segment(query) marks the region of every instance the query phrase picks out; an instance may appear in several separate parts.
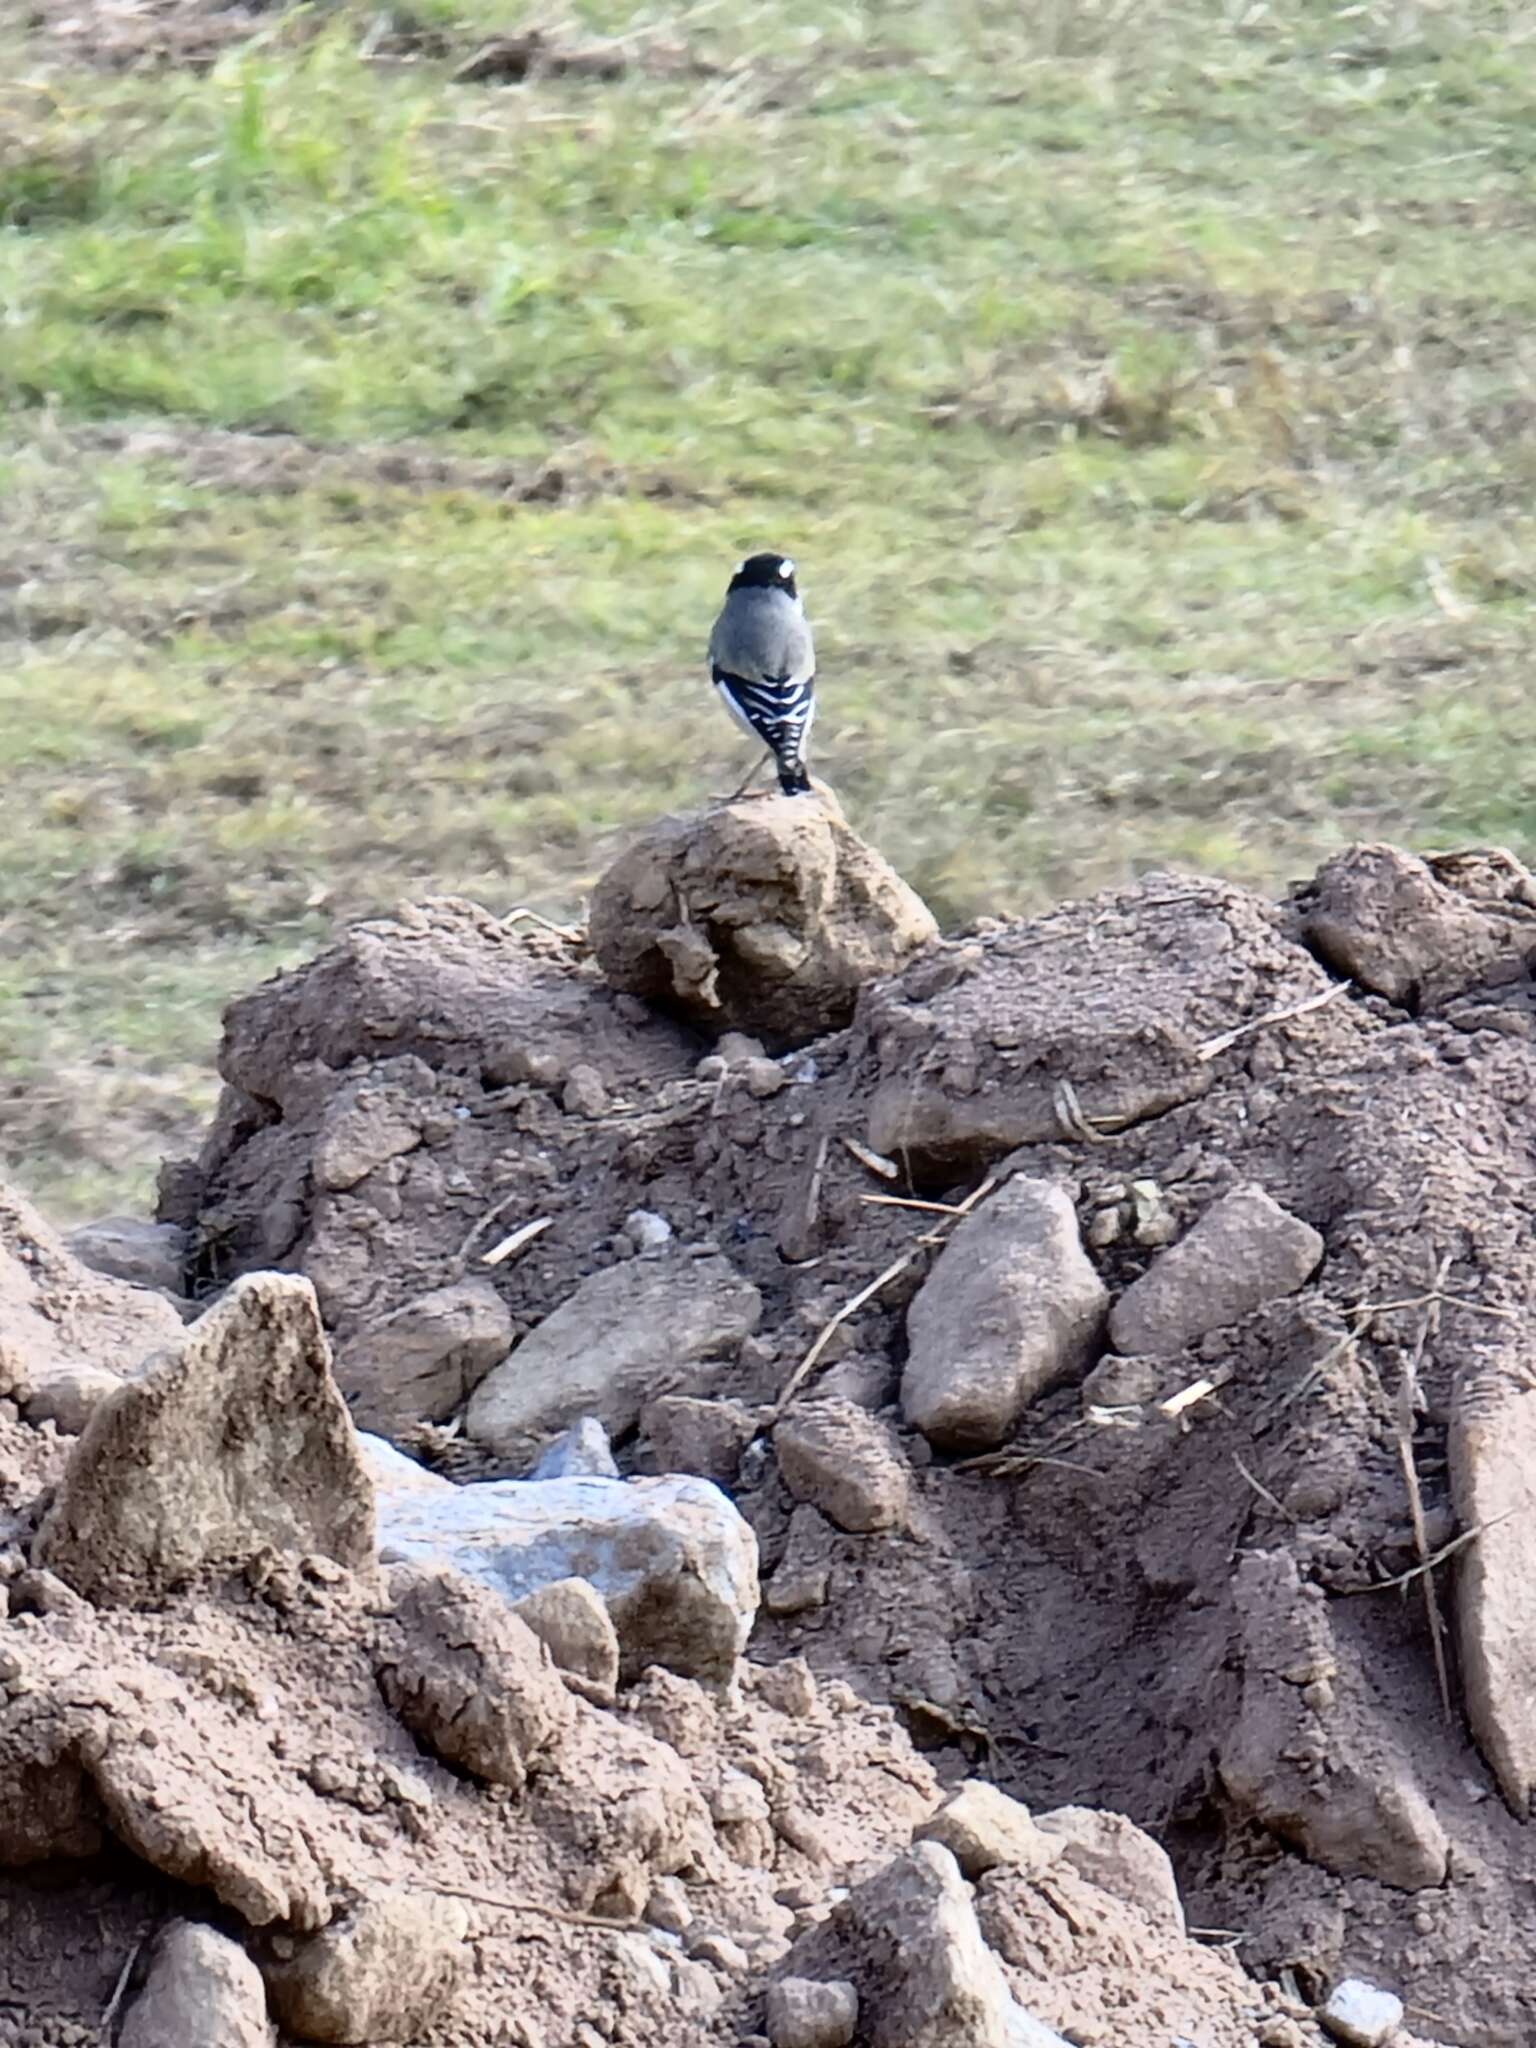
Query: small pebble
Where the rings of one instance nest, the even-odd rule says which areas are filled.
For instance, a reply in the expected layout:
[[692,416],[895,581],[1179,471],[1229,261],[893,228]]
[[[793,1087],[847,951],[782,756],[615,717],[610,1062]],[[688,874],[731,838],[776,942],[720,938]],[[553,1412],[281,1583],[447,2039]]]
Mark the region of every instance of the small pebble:
[[673,1236],[672,1226],[665,1218],[654,1212],[643,1209],[635,1209],[625,1218],[624,1233],[639,1252],[657,1248],[670,1242]]
[[1339,1982],[1316,2015],[1324,2030],[1348,2048],[1382,2048],[1400,2028],[1404,2015],[1403,2002],[1395,1995],[1363,1980],[1351,1978]]
[[860,2006],[854,1984],[843,1980],[821,1982],[805,1978],[789,1977],[771,1985],[767,1992],[766,2021],[771,2048],[847,2048],[854,2038]]

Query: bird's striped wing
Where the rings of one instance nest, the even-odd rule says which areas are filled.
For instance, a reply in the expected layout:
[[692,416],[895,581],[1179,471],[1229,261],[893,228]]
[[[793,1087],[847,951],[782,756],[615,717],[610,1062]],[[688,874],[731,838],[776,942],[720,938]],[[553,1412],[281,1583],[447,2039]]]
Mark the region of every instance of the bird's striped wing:
[[814,675],[749,680],[733,674],[717,664],[712,665],[712,678],[727,708],[745,730],[770,750],[781,765],[800,763],[806,740],[815,712]]

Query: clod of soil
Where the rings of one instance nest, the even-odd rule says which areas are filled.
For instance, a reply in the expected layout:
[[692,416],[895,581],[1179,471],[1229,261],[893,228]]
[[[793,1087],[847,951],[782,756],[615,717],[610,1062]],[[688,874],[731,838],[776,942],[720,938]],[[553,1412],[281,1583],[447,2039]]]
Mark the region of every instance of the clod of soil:
[[600,881],[591,902],[591,940],[599,966],[613,987],[658,1003],[702,1031],[756,1033],[781,1047],[797,1045],[848,1022],[859,988],[934,941],[938,930],[927,908],[875,851],[854,835],[828,792],[811,796],[746,799],[683,818],[667,819],[622,854]]

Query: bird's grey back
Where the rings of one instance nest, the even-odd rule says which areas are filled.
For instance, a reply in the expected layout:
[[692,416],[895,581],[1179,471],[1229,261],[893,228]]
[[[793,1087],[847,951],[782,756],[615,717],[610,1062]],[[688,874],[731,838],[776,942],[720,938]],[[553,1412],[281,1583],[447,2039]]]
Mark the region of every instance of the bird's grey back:
[[812,632],[801,610],[783,591],[770,588],[744,588],[729,594],[711,634],[709,656],[712,665],[747,681],[792,677],[804,679],[813,673],[815,660]]

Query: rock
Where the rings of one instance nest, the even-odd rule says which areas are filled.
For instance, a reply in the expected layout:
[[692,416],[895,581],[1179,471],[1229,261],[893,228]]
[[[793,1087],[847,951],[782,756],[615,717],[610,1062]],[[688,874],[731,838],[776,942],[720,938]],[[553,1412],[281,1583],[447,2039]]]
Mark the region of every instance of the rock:
[[258,1969],[240,1945],[204,1924],[174,1919],[157,1938],[145,1984],[127,2012],[117,2039],[120,2048],[269,2048],[275,2033],[268,2020],[266,1995]]
[[1353,2048],[1381,2048],[1393,2038],[1403,2021],[1405,2008],[1399,1998],[1362,1980],[1351,1978],[1337,1984],[1317,2013],[1318,2021],[1333,2038]]
[[507,1358],[514,1332],[509,1310],[489,1280],[469,1279],[421,1295],[394,1312],[361,1326],[338,1346],[335,1374],[359,1427],[387,1433],[424,1421],[441,1422],[455,1414],[490,1370]]
[[599,882],[591,903],[590,939],[599,967],[612,986],[646,998],[714,1036],[738,1029],[780,1046],[797,1045],[848,1022],[860,986],[895,968],[937,936],[932,914],[877,854],[851,831],[833,802],[820,793],[812,797],[769,796],[665,820],[623,853]]
[[1104,1892],[1141,1909],[1152,1920],[1182,1938],[1185,1931],[1184,1911],[1170,1860],[1159,1844],[1122,1814],[1068,1805],[1040,1815],[1036,1827],[1055,1855]]
[[997,1960],[983,1942],[967,1887],[949,1850],[932,1841],[918,1843],[855,1888],[824,1923],[799,1938],[788,1961],[792,1974],[829,1979],[840,1964],[856,1986],[860,2048],[1010,2048],[1010,2015],[1015,2009]]
[[620,1477],[607,1432],[596,1416],[583,1416],[548,1444],[539,1455],[526,1477],[537,1480],[582,1476],[614,1478]]
[[[1203,1096],[1215,1082],[1220,1063],[1198,1056],[1203,1041],[1332,987],[1318,963],[1279,927],[1272,904],[1255,894],[1201,877],[1154,875],[989,933],[977,968],[935,994],[912,995],[901,976],[867,990],[855,1019],[852,1051],[873,1082],[866,1133],[867,1144],[921,1182],[953,1185],[1025,1145],[1061,1143],[1085,1128],[1107,1136]],[[1339,1002],[1307,1019],[1318,1045],[1353,1043],[1371,1026]]]
[[1037,1876],[1062,1853],[1062,1840],[1037,1826],[1027,1807],[985,1781],[968,1780],[946,1799],[938,1811],[914,1831],[914,1840],[936,1840],[953,1854],[964,1876],[973,1882],[1000,1864]]
[[642,1427],[650,1446],[653,1468],[660,1473],[690,1473],[727,1484],[736,1480],[742,1454],[759,1430],[756,1414],[735,1401],[668,1395],[648,1403],[642,1413]]
[[264,1971],[272,2005],[283,2027],[305,2041],[342,2044],[406,2040],[451,2018],[454,1996],[472,1958],[466,1940],[468,1918],[461,1902],[422,1891],[387,1890],[364,1899],[352,1912],[298,1945],[290,1958],[269,1960]]
[[1286,1212],[1257,1184],[1238,1186],[1212,1203],[1180,1241],[1159,1255],[1115,1303],[1108,1328],[1115,1350],[1128,1354],[1166,1354],[1178,1351],[1207,1332],[1234,1323],[1271,1300],[1296,1292],[1312,1275],[1324,1252],[1324,1240],[1312,1226]]
[[1301,894],[1302,928],[1309,944],[1334,972],[1352,978],[1363,987],[1413,1011],[1478,984],[1500,957],[1518,957],[1530,949],[1532,934],[1530,908],[1510,903],[1481,906],[1441,880],[1435,869],[1442,866],[1385,844],[1356,844],[1328,861]]
[[381,1694],[409,1729],[442,1759],[486,1781],[522,1791],[530,1770],[572,1724],[573,1704],[540,1637],[488,1587],[449,1569],[398,1566],[391,1576],[395,1626],[385,1631],[374,1659]]
[[1411,1770],[1406,1743],[1397,1742],[1375,1686],[1345,1661],[1322,1602],[1306,1597],[1293,1556],[1283,1552],[1249,1552],[1238,1565],[1234,1603],[1242,1621],[1242,1687],[1238,1717],[1219,1748],[1222,1783],[1237,1806],[1328,1870],[1408,1890],[1439,1886],[1446,1878],[1449,1851],[1446,1833]]
[[497,1451],[515,1451],[521,1440],[592,1414],[617,1438],[635,1428],[644,1401],[667,1391],[705,1392],[721,1369],[717,1363],[757,1327],[762,1305],[758,1290],[720,1257],[678,1258],[624,1262],[589,1276],[518,1345],[510,1358],[487,1377],[471,1399],[465,1421],[469,1436]]
[[782,1477],[795,1498],[817,1507],[832,1523],[849,1532],[868,1532],[891,1528],[902,1522],[907,1506],[909,1469],[892,1432],[863,1409],[844,1399],[809,1400],[789,1410],[774,1428],[774,1444]]
[[682,1936],[693,1923],[694,1913],[683,1881],[674,1874],[655,1878],[644,1911],[647,1923],[669,1933]]
[[377,1438],[360,1440],[379,1487],[380,1548],[383,1559],[448,1564],[494,1588],[511,1603],[561,1580],[579,1576],[599,1592],[618,1631],[623,1672],[633,1676],[651,1663],[715,1682],[729,1678],[750,1631],[758,1601],[756,1537],[728,1499],[709,1482],[685,1476],[630,1481],[578,1478],[539,1482],[494,1481],[458,1486],[423,1471]]
[[1536,1786],[1536,1698],[1529,1679],[1536,1652],[1536,1398],[1525,1383],[1496,1370],[1474,1369],[1457,1378],[1448,1443],[1452,1496],[1460,1526],[1482,1532],[1459,1559],[1455,1613],[1467,1712],[1473,1735],[1512,1810],[1522,1820],[1529,1815]]
[[317,1187],[332,1193],[349,1190],[378,1168],[422,1143],[422,1111],[436,1088],[430,1068],[412,1055],[380,1063],[374,1070],[338,1091],[328,1102],[314,1146],[312,1170]]
[[94,1272],[140,1287],[179,1297],[184,1293],[188,1234],[178,1226],[113,1215],[73,1230],[64,1241],[69,1252]]
[[1017,1175],[957,1227],[907,1311],[909,1356],[900,1387],[904,1418],[941,1448],[985,1448],[1006,1440],[1027,1402],[1084,1367],[1096,1352],[1108,1294],[1081,1246],[1073,1204],[1062,1186]]
[[343,1402],[330,1375],[329,1355],[312,1287],[296,1276],[268,1273],[240,1278],[143,1381],[126,1384],[95,1410],[79,1440],[38,1538],[33,1557],[93,1600],[133,1602],[158,1598],[206,1568],[236,1568],[265,1549],[322,1554],[352,1568],[372,1563],[374,1550],[373,1489]]
[[562,1106],[566,1113],[594,1120],[606,1115],[610,1107],[611,1097],[600,1071],[588,1062],[577,1062],[571,1066],[562,1095]]
[[674,1234],[671,1224],[662,1216],[644,1209],[635,1209],[625,1218],[624,1233],[637,1252],[657,1250],[671,1241]]
[[103,1367],[80,1362],[67,1362],[44,1368],[31,1380],[31,1389],[21,1411],[34,1426],[51,1420],[62,1435],[79,1435],[95,1410],[124,1384],[119,1375]]
[[581,1680],[589,1698],[610,1705],[616,1694],[621,1650],[613,1621],[600,1595],[587,1580],[569,1577],[549,1584],[517,1602],[514,1610],[548,1648],[558,1670]]
[[67,1250],[62,1239],[22,1197],[0,1181],[0,1398],[11,1397],[25,1407],[33,1391],[58,1382],[58,1375],[89,1371],[136,1375],[147,1358],[181,1339],[184,1327],[178,1311],[160,1294],[94,1272]]
[[833,1539],[829,1525],[814,1507],[800,1503],[791,1513],[784,1551],[764,1590],[764,1604],[774,1616],[788,1616],[821,1607],[826,1604],[830,1582],[830,1556]]
[[791,1976],[770,1984],[767,1994],[766,2025],[771,2048],[846,2048],[854,2041],[860,2007],[855,1987],[844,1979],[822,1982]]

